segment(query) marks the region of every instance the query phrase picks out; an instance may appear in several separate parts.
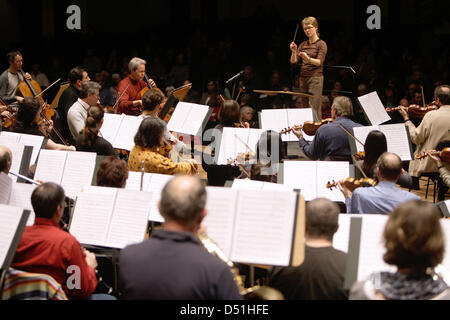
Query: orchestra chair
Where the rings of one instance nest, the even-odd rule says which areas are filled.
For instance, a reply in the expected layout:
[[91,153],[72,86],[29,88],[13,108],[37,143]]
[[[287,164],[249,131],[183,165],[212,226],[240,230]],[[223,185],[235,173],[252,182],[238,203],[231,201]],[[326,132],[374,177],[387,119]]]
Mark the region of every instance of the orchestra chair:
[[48,275],[44,274],[30,273],[10,268],[6,273],[4,285],[1,297],[4,300],[68,300],[68,299],[61,286],[54,278]]

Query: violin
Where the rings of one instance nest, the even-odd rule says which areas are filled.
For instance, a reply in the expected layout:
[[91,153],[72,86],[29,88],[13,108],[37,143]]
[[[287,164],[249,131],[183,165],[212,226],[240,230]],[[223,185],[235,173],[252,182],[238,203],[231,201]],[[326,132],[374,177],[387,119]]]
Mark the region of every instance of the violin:
[[[355,179],[355,178],[350,177],[340,182],[344,187],[348,189],[352,192],[357,188],[362,187],[366,187],[375,186],[377,183],[374,179],[368,178]],[[338,183],[334,181],[332,182],[328,182],[325,187],[331,190],[337,187]]]
[[252,151],[247,152],[249,153],[238,153],[237,157],[233,159],[233,158],[228,159],[227,164],[229,165],[248,164],[248,163],[256,161],[256,153]]
[[[13,116],[12,118],[4,117],[4,119],[2,125],[5,128],[7,128],[13,125],[16,121],[15,117]],[[7,111],[12,114],[16,113],[17,110],[16,110],[9,106],[1,99],[0,100],[0,106],[2,106],[6,107],[6,110],[3,111]]]
[[303,130],[306,135],[313,136],[315,135],[317,131],[322,125],[330,123],[334,121],[332,118],[328,118],[317,122],[310,121],[306,121],[303,125],[294,125],[293,127],[289,127],[284,129],[279,133],[282,134],[286,134],[290,132],[295,129],[299,129]]
[[356,160],[354,161],[363,160],[365,159],[365,153],[364,151],[361,151],[357,152],[357,153],[353,155],[353,158]]
[[439,156],[442,160],[444,162],[448,164],[449,162],[450,164],[450,149],[448,146],[441,151],[422,152],[422,153],[415,155],[415,159],[421,159],[425,158],[431,154],[431,155],[435,155]]
[[[423,118],[424,116],[427,112],[439,109],[439,107],[435,105],[434,101],[429,104],[424,106],[414,105],[416,104],[414,104],[407,107],[408,116],[412,118]],[[401,109],[400,105],[399,107],[389,108],[385,108],[388,113],[398,110],[397,111]]]

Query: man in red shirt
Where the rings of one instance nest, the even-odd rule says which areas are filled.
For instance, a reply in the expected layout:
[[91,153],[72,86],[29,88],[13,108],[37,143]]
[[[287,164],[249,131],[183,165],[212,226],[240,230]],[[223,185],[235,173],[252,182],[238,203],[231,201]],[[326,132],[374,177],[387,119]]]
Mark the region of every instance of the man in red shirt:
[[84,299],[90,297],[96,288],[97,282],[95,271],[97,262],[94,254],[83,249],[75,237],[59,228],[59,222],[65,209],[65,195],[62,187],[53,183],[43,183],[32,192],[31,201],[36,218],[33,226],[26,227],[15,255],[12,267],[23,271],[46,274],[51,276],[61,285],[69,299]]
[[[120,114],[135,115],[140,115],[141,112],[142,100],[138,98],[138,94],[140,93],[142,89],[148,87],[148,84],[144,81],[145,73],[145,69],[146,61],[142,59],[135,57],[130,60],[128,68],[130,73],[127,77],[120,81],[117,87],[118,95],[121,96],[116,112],[116,113]],[[149,79],[150,84],[152,87],[156,87],[155,82],[151,79]]]

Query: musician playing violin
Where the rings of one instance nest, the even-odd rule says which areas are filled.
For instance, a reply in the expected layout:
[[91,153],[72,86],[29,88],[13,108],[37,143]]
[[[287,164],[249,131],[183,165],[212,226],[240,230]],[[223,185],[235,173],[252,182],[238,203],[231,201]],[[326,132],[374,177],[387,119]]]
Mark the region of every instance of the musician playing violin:
[[352,128],[362,126],[349,118],[353,115],[353,108],[351,100],[347,97],[343,96],[339,96],[334,99],[331,111],[333,122],[322,125],[317,131],[312,142],[308,143],[303,137],[302,131],[298,128],[293,128],[292,132],[299,138],[300,145],[305,155],[309,158],[313,160],[349,161],[351,161],[351,155],[348,136],[345,131],[340,128],[339,124],[343,125],[347,130],[351,130]]
[[[441,142],[450,140],[450,86],[446,85],[442,85],[435,88],[434,100],[439,109],[428,112],[425,114],[421,123],[417,128],[410,120],[407,112],[407,108],[401,106],[399,111],[405,121],[405,125],[408,127],[411,139],[411,141],[417,145],[415,155],[435,149],[437,145]],[[422,160],[414,160],[409,163],[409,173],[414,177],[417,184],[414,188],[418,189],[418,178],[424,173],[437,172],[437,167],[431,158],[428,157]],[[439,201],[443,200],[444,194],[441,194],[437,197]]]
[[[16,91],[18,86],[24,79],[22,75],[19,71],[22,70],[23,60],[22,54],[18,51],[14,51],[7,54],[7,58],[9,63],[9,68],[3,72],[0,76],[0,98],[8,104],[16,102],[21,102],[24,98],[16,95]],[[31,75],[25,72],[25,79],[30,80],[32,79]]]
[[156,86],[155,82],[151,79],[149,79],[149,84],[144,81],[146,69],[145,70],[146,61],[137,57],[135,57],[130,60],[128,67],[129,69],[129,75],[119,82],[118,87],[117,87],[119,95],[126,91],[122,96],[120,100],[117,108],[116,113],[120,114],[122,113],[128,115],[138,115],[141,113],[142,101],[138,96],[142,90],[150,85],[155,88]]

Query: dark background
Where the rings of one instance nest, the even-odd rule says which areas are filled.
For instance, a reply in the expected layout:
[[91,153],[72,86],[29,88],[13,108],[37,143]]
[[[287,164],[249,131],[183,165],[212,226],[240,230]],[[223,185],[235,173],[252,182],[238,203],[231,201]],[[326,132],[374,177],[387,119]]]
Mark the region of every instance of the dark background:
[[[328,45],[327,65],[351,65],[358,73],[356,83],[374,83],[369,71],[374,68],[377,73],[375,88],[382,97],[386,84],[395,82],[397,99],[403,97],[413,70],[420,70],[427,100],[431,101],[434,84],[440,82],[448,83],[448,47],[450,35],[449,10],[449,1],[425,0],[374,1],[358,0],[324,1],[319,0],[311,1],[266,0],[262,1],[220,0],[191,0],[181,1],[167,0],[89,1],[45,0],[32,2],[23,0],[0,0],[0,18],[1,34],[0,53],[3,69],[7,69],[6,52],[17,49],[23,53],[25,71],[29,71],[34,63],[39,63],[41,71],[46,73],[51,83],[59,77],[66,78],[68,70],[73,66],[82,65],[89,49],[99,58],[102,64],[100,70],[89,70],[92,80],[94,72],[104,70],[121,73],[129,59],[134,56],[142,57],[149,62],[149,74],[157,79],[160,87],[173,84],[162,75],[152,75],[152,63],[159,60],[166,75],[175,64],[175,58],[178,52],[184,53],[186,62],[190,67],[190,80],[198,91],[203,91],[207,78],[218,78],[221,84],[248,64],[253,66],[262,89],[267,88],[271,71],[275,69],[280,70],[284,84],[291,86],[293,71],[289,64],[289,44],[293,38],[297,23],[310,14],[318,18],[321,37]],[[82,13],[82,31],[69,31],[66,26],[67,15],[66,10],[70,4],[80,5]],[[370,4],[380,5],[382,18],[381,30],[368,30],[366,26],[367,15],[366,10]],[[336,72],[325,71],[325,89],[331,89],[336,80],[342,81]],[[343,90],[354,90],[353,84],[344,79]],[[300,27],[296,40],[297,44],[306,39]],[[112,52],[117,53],[116,64],[108,64]],[[270,50],[275,58],[269,62],[267,54]]]

